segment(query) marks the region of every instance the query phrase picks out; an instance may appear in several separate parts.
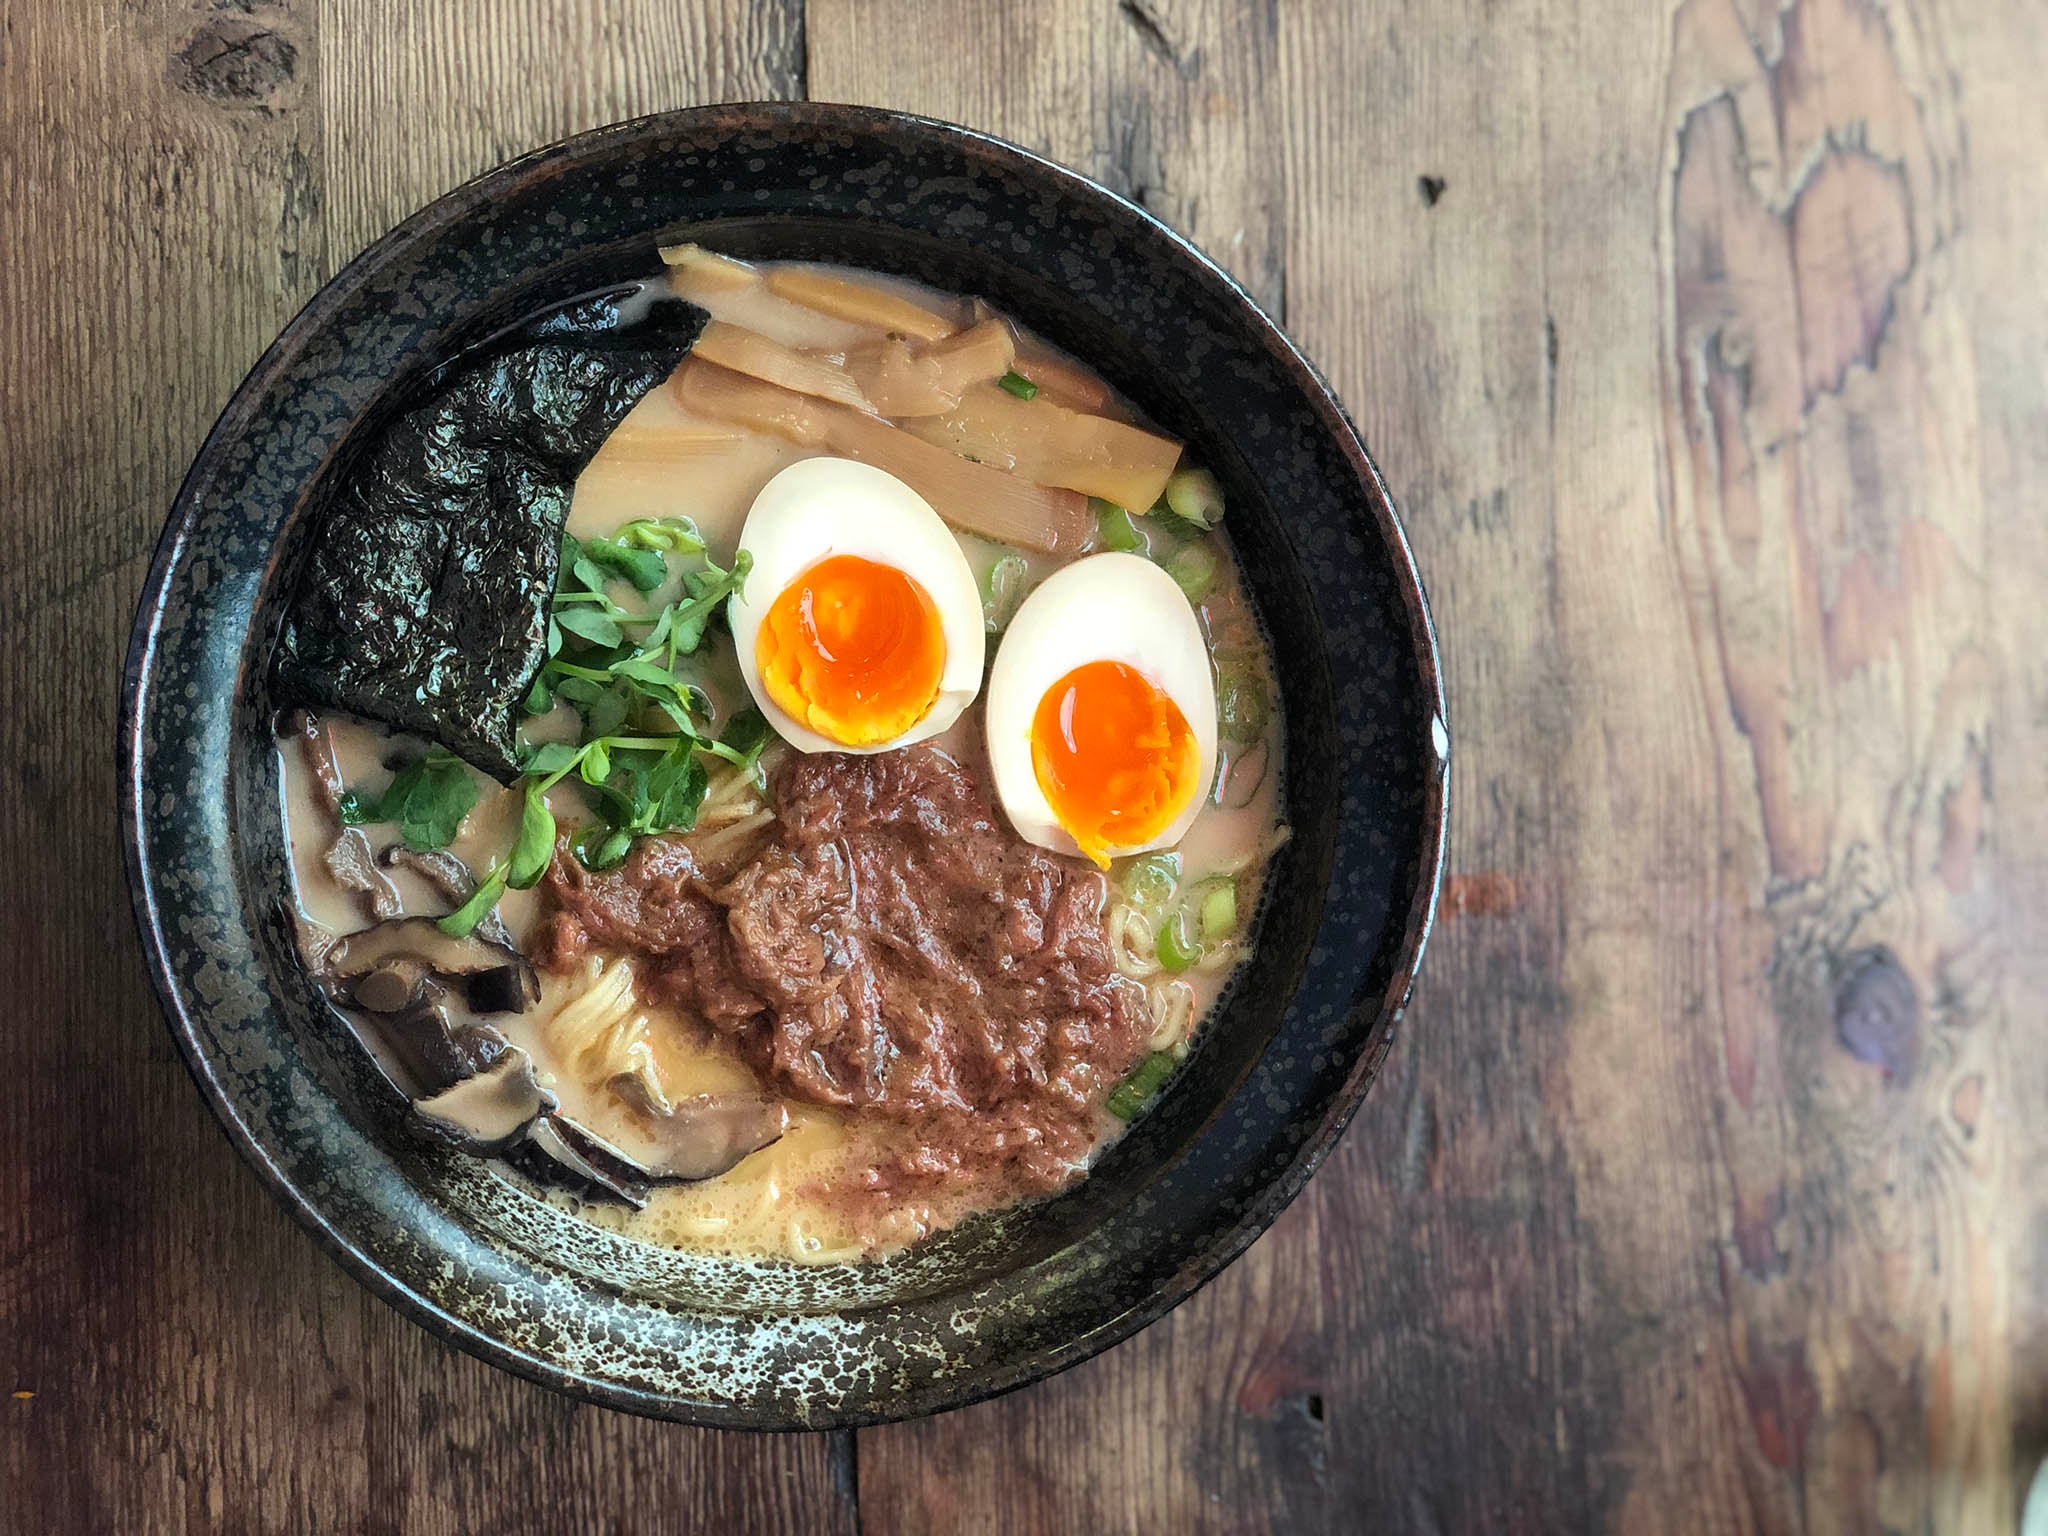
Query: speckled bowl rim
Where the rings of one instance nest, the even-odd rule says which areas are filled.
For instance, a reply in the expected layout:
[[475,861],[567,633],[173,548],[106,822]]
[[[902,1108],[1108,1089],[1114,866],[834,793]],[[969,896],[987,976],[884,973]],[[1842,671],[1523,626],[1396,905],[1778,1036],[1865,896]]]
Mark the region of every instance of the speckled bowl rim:
[[[1342,1135],[1393,1042],[1432,930],[1449,833],[1449,733],[1436,630],[1408,539],[1388,490],[1351,420],[1322,375],[1232,276],[1151,213],[1084,176],[1021,146],[957,124],[885,109],[812,102],[728,103],[647,115],[574,135],[496,166],[444,194],[367,246],[313,296],[258,359],[217,418],[178,491],[141,593],[125,663],[118,743],[122,841],[132,903],[151,981],[188,1068],[230,1140],[301,1226],[365,1287],[448,1342],[493,1365],[558,1391],[608,1407],[690,1423],[758,1430],[828,1430],[892,1422],[985,1401],[1056,1374],[1121,1342],[1172,1310],[1236,1260],[1298,1194]],[[1419,868],[1394,965],[1363,1047],[1315,1127],[1234,1224],[1209,1234],[1167,1284],[1098,1328],[970,1377],[941,1379],[878,1410],[827,1411],[798,1423],[705,1404],[584,1375],[495,1337],[389,1274],[325,1216],[266,1151],[216,1070],[170,966],[155,877],[145,857],[141,717],[166,591],[195,516],[194,490],[219,471],[243,418],[287,357],[351,298],[390,248],[464,218],[500,186],[635,139],[713,129],[733,133],[784,126],[858,134],[883,129],[928,137],[954,152],[1036,179],[1059,197],[1091,205],[1141,227],[1198,279],[1221,287],[1294,384],[1357,479],[1398,585],[1418,678],[1427,696],[1437,768],[1426,776]]]

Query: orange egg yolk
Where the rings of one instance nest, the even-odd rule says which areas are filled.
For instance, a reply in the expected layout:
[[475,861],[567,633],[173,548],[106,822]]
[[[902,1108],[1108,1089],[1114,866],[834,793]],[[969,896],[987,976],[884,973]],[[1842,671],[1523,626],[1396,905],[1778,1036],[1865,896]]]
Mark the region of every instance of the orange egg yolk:
[[1059,822],[1098,866],[1107,867],[1110,849],[1137,846],[1158,835],[1184,810],[1198,789],[1199,753],[1192,730],[1177,703],[1135,669],[1119,661],[1096,660],[1070,671],[1042,696],[1030,730],[1036,781]]
[[946,644],[940,617],[927,591],[897,567],[842,553],[818,561],[779,593],[764,616],[756,638],[756,664],[768,694],[791,718],[835,742],[848,747],[874,747],[903,734],[926,716],[937,697],[946,658]]

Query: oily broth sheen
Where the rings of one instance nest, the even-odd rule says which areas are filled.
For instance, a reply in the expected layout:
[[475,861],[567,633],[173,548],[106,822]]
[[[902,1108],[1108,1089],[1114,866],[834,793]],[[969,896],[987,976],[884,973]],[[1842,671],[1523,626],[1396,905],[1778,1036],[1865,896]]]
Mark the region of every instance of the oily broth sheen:
[[[901,1126],[791,1102],[789,1133],[715,1179],[657,1189],[641,1212],[549,1194],[607,1228],[647,1241],[733,1255],[815,1263],[844,1261],[893,1252],[991,1202],[983,1190],[941,1204],[906,1202],[863,1226],[836,1196],[889,1152]],[[729,566],[754,496],[780,469],[816,453],[779,438],[696,417],[658,387],[633,408],[577,481],[566,529],[581,538],[603,535],[636,518],[688,517],[703,534],[710,558]],[[542,973],[542,1003],[526,1014],[493,1019],[510,1040],[528,1050],[565,1111],[631,1153],[652,1151],[626,1102],[588,1071],[587,1034],[556,1025],[576,1019],[579,1002],[620,992],[619,979],[593,958],[571,976]],[[672,1097],[758,1089],[754,1076],[729,1045],[705,1027],[628,992],[606,1011],[610,1026],[637,1032]],[[1267,850],[1279,821],[1279,765],[1276,758],[1245,805],[1207,805],[1177,848],[1187,879],[1238,866],[1238,911],[1245,930],[1258,908]],[[284,807],[301,910],[316,923],[343,933],[368,920],[319,862],[329,836],[295,743],[281,742]],[[759,288],[691,296],[716,318],[745,326],[789,345],[838,351],[878,333],[817,314]],[[450,851],[477,870],[502,853],[516,832],[520,798],[479,775],[480,798]],[[387,761],[405,740],[371,725],[333,716],[326,719],[346,784],[378,793],[393,774]],[[1276,701],[1268,650],[1239,585],[1234,561],[1225,560],[1206,607],[1215,618],[1215,644],[1255,655]],[[715,656],[702,681],[723,715],[747,702],[728,637],[716,632],[706,643]],[[980,700],[932,744],[967,762],[980,752]],[[848,270],[844,273],[945,313],[961,313],[963,301],[896,279]],[[1181,975],[1193,995],[1192,1035],[1229,983],[1231,969]],[[523,949],[539,916],[537,893],[512,891],[499,906],[507,928]],[[403,870],[393,873],[407,912],[436,913],[447,904],[422,881]],[[977,577],[1008,549],[964,532],[956,536]],[[550,802],[565,829],[588,816],[579,794],[559,787]],[[565,709],[527,727],[533,737],[570,733],[575,722]],[[1023,551],[1032,585],[1065,562]],[[379,851],[396,837],[388,825],[364,828]],[[1122,1127],[1104,1114],[1097,1155]],[[1073,360],[1019,332],[1034,354]],[[1277,718],[1267,724],[1268,751],[1278,752]],[[1113,414],[1136,417],[1112,401]]]

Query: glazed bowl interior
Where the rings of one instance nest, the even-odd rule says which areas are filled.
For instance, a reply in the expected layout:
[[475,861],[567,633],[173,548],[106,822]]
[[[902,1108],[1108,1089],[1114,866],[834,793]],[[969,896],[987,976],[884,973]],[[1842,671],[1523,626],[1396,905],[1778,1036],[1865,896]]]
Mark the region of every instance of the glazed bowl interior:
[[[299,1217],[366,1282],[469,1349],[542,1380],[616,1405],[695,1421],[763,1427],[859,1422],[930,1410],[1014,1386],[1084,1357],[1164,1311],[1234,1256],[1299,1188],[1362,1094],[1416,967],[1433,903],[1443,832],[1444,735],[1429,618],[1390,504],[1348,425],[1309,368],[1225,277],[1136,209],[1026,153],[944,125],[842,107],[713,108],[604,129],[505,167],[442,200],[368,250],[294,321],[229,405],[180,494],[138,618],[123,739],[131,861],[143,934],[175,1030],[224,1125]],[[829,259],[980,296],[1093,366],[1170,432],[1195,444],[1224,484],[1232,543],[1281,665],[1289,842],[1275,858],[1254,946],[1170,1092],[1068,1193],[962,1226],[879,1265],[817,1267],[713,1258],[634,1243],[577,1218],[501,1167],[421,1144],[403,1130],[400,1102],[313,992],[295,956],[265,664],[314,484],[369,434],[410,382],[466,342],[571,295],[653,274],[656,245],[682,238],[739,256]]]

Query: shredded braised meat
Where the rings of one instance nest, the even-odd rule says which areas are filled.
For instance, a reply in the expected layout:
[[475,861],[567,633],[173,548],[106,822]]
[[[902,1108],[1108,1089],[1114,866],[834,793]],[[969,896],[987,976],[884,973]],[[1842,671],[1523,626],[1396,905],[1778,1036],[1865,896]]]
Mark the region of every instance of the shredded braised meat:
[[1116,973],[1103,927],[1104,877],[1081,861],[1055,857],[1019,840],[993,812],[983,780],[936,749],[923,746],[868,756],[822,755],[796,758],[778,774],[771,792],[779,821],[765,849],[721,884],[704,879],[684,838],[645,839],[618,870],[593,874],[560,848],[546,881],[550,910],[537,947],[540,964],[566,969],[591,946],[634,955],[645,993],[697,1015],[730,1038],[770,1085],[793,1098],[884,1117],[905,1127],[910,1148],[868,1175],[876,1194],[937,1193],[994,1180],[1019,1193],[1047,1193],[1073,1180],[1096,1137],[1095,1104],[1141,1057],[1151,1027],[1142,990]]

